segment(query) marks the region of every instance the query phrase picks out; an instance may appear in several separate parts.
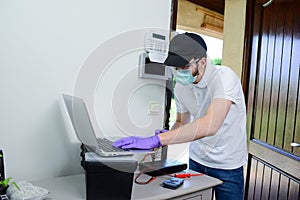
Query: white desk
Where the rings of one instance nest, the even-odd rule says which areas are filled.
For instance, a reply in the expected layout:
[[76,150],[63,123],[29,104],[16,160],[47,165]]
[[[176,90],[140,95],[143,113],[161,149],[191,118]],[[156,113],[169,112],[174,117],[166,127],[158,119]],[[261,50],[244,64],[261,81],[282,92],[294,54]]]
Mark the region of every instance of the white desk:
[[[169,178],[168,176],[157,177],[157,179],[150,183],[146,185],[139,185],[135,183],[133,184],[132,199],[138,200],[147,200],[170,199],[184,199],[188,198],[190,200],[197,199],[207,199],[211,200],[212,191],[212,187],[222,183],[220,180],[205,175],[203,176],[192,177],[184,180],[184,184],[176,190],[167,189],[160,186],[163,181]],[[80,174],[76,175],[50,179],[41,181],[37,181],[32,184],[42,187],[46,189],[50,192],[50,199],[55,200],[85,200],[85,178],[84,174]]]

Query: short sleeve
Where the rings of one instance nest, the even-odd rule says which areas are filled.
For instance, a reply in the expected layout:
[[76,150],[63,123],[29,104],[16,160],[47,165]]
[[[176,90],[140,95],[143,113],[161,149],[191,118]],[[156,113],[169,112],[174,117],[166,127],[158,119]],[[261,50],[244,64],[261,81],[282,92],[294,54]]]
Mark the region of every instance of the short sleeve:
[[236,74],[230,68],[221,66],[223,67],[219,68],[219,77],[221,80],[220,84],[217,85],[216,92],[214,96],[214,98],[224,98],[233,102],[233,103],[237,103],[238,99],[238,95],[240,91],[241,85],[240,81]]
[[181,92],[182,88],[178,86],[180,85],[176,84],[174,90],[174,95],[176,107],[177,112],[179,113],[183,113],[188,112],[188,109],[184,105],[182,101],[182,97],[181,99],[182,94]]

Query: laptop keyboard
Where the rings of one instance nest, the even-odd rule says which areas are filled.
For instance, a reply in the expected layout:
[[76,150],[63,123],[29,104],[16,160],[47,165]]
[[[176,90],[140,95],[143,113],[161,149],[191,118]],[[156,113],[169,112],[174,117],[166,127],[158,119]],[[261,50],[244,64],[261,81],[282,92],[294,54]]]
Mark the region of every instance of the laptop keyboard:
[[124,150],[123,149],[112,146],[113,141],[112,143],[112,141],[105,138],[97,138],[97,140],[99,148],[106,152],[122,152],[126,151]]

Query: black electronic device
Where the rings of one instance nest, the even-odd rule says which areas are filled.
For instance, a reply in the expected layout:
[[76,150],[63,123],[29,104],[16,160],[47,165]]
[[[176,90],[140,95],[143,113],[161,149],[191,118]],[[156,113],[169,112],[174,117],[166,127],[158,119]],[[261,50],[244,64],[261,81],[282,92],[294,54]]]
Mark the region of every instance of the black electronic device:
[[147,53],[143,53],[140,55],[139,62],[139,77],[142,78],[154,79],[167,80],[171,80],[172,78],[172,73],[171,69],[166,66],[162,63],[151,61],[148,54]]
[[164,160],[164,161],[153,162],[141,163],[139,165],[139,171],[146,174],[150,176],[158,176],[170,174],[182,171],[187,169],[187,165],[188,164],[177,161]]
[[183,184],[184,180],[180,178],[172,177],[169,179],[164,181],[161,185],[161,186],[169,189],[173,189],[174,190],[178,188]]
[[80,146],[82,150],[81,155],[82,159],[81,164],[85,171],[86,197],[87,200],[109,199],[120,200],[130,200],[131,198],[133,182],[134,177],[134,173],[138,165],[136,160],[126,159],[126,157],[113,157],[109,158],[105,157],[101,157],[93,152],[89,152],[85,146],[85,145]]
[[4,155],[2,150],[0,150],[0,156],[1,154],[0,159],[0,180],[4,180],[5,179],[5,175],[4,162]]

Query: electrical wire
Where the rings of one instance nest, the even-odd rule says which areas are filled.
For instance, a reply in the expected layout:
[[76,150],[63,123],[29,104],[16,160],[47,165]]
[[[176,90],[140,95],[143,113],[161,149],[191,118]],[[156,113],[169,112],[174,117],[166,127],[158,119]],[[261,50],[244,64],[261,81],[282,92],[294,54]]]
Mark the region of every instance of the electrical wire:
[[[145,185],[150,183],[154,181],[155,179],[156,181],[156,177],[152,176],[150,176],[150,178],[148,180],[144,181],[140,181],[138,180],[140,176],[146,172],[147,172],[152,169],[156,170],[158,170],[150,167],[147,168],[138,173],[134,180],[136,184]],[[199,173],[185,173],[175,174],[177,173],[173,174],[168,174],[164,173],[165,176],[175,177],[178,178],[182,178],[182,179],[186,178],[190,178],[194,176],[202,176],[205,174]]]

